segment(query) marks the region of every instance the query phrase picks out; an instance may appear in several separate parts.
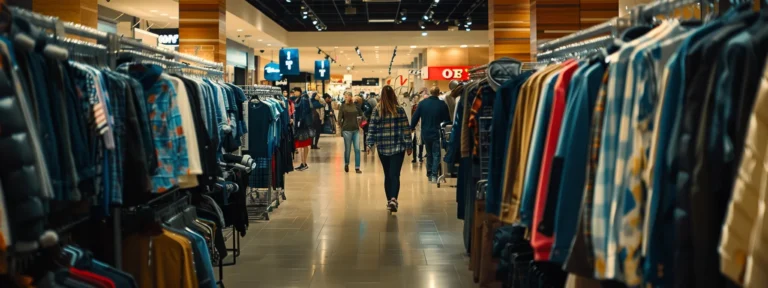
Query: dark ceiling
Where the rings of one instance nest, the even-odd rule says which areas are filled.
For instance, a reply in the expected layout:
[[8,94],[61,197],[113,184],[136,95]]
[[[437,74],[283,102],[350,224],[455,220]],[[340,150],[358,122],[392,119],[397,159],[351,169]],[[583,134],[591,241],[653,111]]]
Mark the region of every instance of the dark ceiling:
[[[345,0],[304,0],[327,27],[327,31],[414,31],[421,30],[417,22],[431,6],[434,0],[404,0],[397,2],[390,0],[372,0],[368,3],[361,0],[351,0],[351,4],[346,4]],[[446,19],[450,19],[450,25],[455,27],[454,20],[466,21],[467,16],[471,16],[473,30],[487,30],[488,24],[488,15],[487,0],[442,0],[432,9],[434,12],[433,19],[442,21],[438,26],[432,22],[426,24],[426,30],[431,31],[448,30],[449,25],[444,23]],[[285,0],[246,0],[288,31],[317,31],[309,19],[302,19],[301,10],[302,0],[293,0],[289,3]],[[407,10],[407,20],[400,24],[390,23],[370,23],[369,20],[380,19],[386,19],[393,20],[400,17],[399,11]],[[349,7],[357,9],[355,14],[347,14],[346,11]],[[460,31],[465,31],[463,25]]]

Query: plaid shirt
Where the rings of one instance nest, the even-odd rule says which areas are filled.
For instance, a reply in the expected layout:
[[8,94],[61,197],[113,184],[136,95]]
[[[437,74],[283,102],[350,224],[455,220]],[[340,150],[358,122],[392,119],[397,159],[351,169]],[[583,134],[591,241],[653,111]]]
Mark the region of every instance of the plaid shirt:
[[411,136],[412,132],[409,126],[408,119],[404,109],[398,105],[397,109],[398,115],[394,116],[390,115],[385,117],[381,117],[378,105],[373,111],[369,125],[369,132],[366,141],[367,146],[371,147],[377,145],[378,150],[381,155],[388,156],[404,152],[411,147]]

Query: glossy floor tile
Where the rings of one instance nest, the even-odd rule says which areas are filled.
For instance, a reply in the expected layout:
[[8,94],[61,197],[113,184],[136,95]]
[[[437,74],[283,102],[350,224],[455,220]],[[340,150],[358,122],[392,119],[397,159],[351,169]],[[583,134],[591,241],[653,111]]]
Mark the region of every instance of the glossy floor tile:
[[363,153],[362,174],[354,174],[354,154],[351,155],[351,173],[344,173],[343,141],[342,137],[322,136],[319,150],[311,150],[308,171],[290,173],[286,180],[286,201],[270,215],[271,220],[251,224],[246,236],[241,240],[242,252],[235,266],[225,267],[225,287],[364,287],[368,288],[389,287],[432,288],[473,287],[471,272],[467,268],[468,258],[465,254],[462,237],[463,222],[456,218],[455,188],[438,188],[433,184],[429,184],[425,176],[425,163],[412,164],[410,156],[406,158],[401,177],[400,211],[392,215],[388,215],[383,185],[383,173],[377,156]]

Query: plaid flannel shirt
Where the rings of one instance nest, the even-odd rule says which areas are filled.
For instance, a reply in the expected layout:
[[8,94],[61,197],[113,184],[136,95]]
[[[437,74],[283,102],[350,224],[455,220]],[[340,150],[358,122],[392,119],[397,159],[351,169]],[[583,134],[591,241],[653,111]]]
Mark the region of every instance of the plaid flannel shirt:
[[366,141],[367,146],[371,147],[375,144],[380,154],[386,156],[394,155],[405,151],[411,147],[412,132],[409,125],[407,116],[404,109],[398,105],[397,110],[397,115],[390,115],[381,117],[378,105],[373,111],[369,125],[369,132]]

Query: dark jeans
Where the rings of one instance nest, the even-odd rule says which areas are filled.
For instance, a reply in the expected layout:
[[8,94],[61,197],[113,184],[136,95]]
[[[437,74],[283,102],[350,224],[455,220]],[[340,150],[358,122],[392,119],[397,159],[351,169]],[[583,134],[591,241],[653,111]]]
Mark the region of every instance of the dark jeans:
[[416,150],[417,146],[418,146],[418,157],[419,159],[423,158],[424,146],[426,145],[422,144],[423,145],[417,145],[417,142],[415,139],[412,142],[413,160],[416,161],[417,159],[417,155]]
[[427,169],[427,177],[438,177],[438,170],[440,163],[440,140],[434,140],[432,141],[425,141],[427,162],[426,171]]
[[383,155],[379,153],[379,157],[383,167],[385,179],[385,189],[387,200],[389,200],[393,198],[397,199],[399,194],[400,186],[400,175],[403,163],[405,152],[402,152],[397,154],[388,156]]
[[318,147],[320,137],[322,129],[318,129],[316,133],[316,135],[313,140],[312,145],[314,147]]

